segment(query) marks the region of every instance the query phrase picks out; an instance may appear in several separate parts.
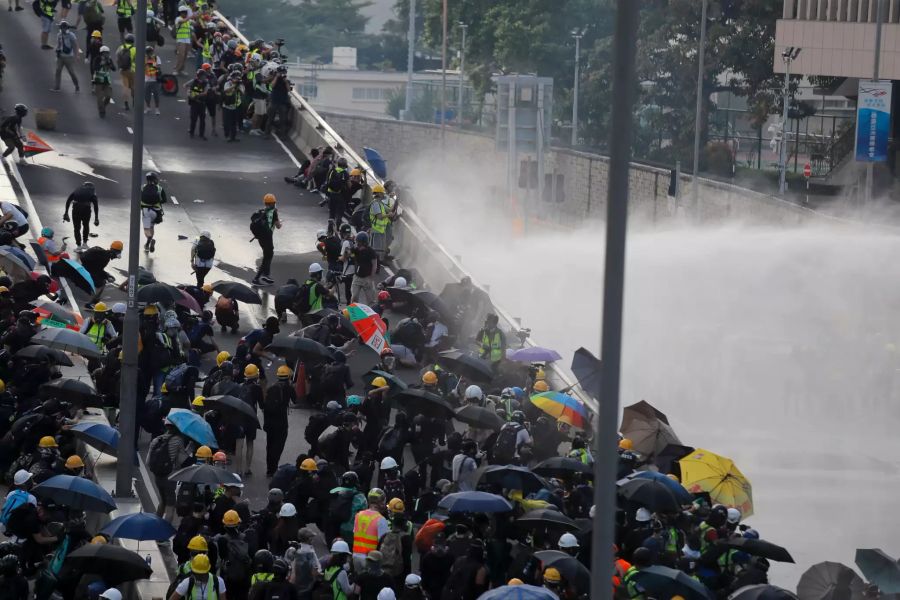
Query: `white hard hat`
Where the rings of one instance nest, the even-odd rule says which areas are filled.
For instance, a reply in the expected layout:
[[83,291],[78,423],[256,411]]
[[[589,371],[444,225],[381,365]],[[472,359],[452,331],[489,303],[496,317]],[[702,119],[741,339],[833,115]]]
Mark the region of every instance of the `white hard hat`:
[[243,489],[244,485],[240,476],[236,474],[234,476],[237,481],[235,482],[229,482],[222,485],[225,487],[230,487],[239,488]]
[[322,272],[323,270],[322,266],[318,263],[313,262],[315,263],[310,264],[310,265],[308,270],[309,274],[313,274]]
[[380,469],[383,470],[393,469],[398,467],[398,463],[396,461],[393,457],[388,456],[381,460]]
[[636,512],[635,519],[638,522],[646,522],[650,521],[652,516],[650,511],[644,507],[640,507]]
[[596,513],[596,505],[592,505],[589,511],[589,516],[590,518],[594,518]]
[[289,502],[283,504],[278,514],[278,517],[293,517],[297,515],[297,511],[295,505]]
[[104,598],[108,600],[122,600],[122,594],[118,589],[114,588],[109,588],[100,594],[99,598]]
[[316,238],[319,239],[327,236],[327,232],[323,229],[319,229],[316,234]]
[[465,399],[482,399],[483,395],[482,389],[476,385],[471,385],[466,388],[465,395]]
[[576,537],[572,533],[565,533],[559,538],[558,545],[559,548],[576,548],[581,547]]
[[388,587],[384,587],[378,594],[376,600],[396,600],[396,596],[393,590]]
[[211,233],[207,230],[202,230],[199,235],[204,238],[211,239]]
[[155,14],[153,10],[149,9],[146,11],[146,15],[148,19],[153,19],[155,16]]
[[403,277],[396,277],[394,281],[394,283],[393,287],[402,288],[406,287],[408,284],[407,280]]
[[165,324],[165,328],[167,329],[174,328],[180,328],[180,322],[175,318],[171,318],[166,320]]
[[109,47],[104,45],[100,47],[99,52],[103,53],[106,52],[106,53],[110,52],[110,48]]
[[125,314],[127,310],[127,305],[123,302],[118,302],[113,305],[111,310],[113,314]]
[[32,478],[33,474],[26,470],[20,468],[14,475],[14,484],[18,486],[26,483]]
[[738,524],[742,518],[742,514],[740,510],[736,508],[727,508],[727,522],[731,524]]
[[422,580],[420,576],[416,574],[412,573],[406,576],[405,581],[405,586],[411,588],[415,587],[420,585]]
[[330,552],[333,554],[350,554],[350,549],[348,545],[344,540],[339,539],[334,541],[331,547]]

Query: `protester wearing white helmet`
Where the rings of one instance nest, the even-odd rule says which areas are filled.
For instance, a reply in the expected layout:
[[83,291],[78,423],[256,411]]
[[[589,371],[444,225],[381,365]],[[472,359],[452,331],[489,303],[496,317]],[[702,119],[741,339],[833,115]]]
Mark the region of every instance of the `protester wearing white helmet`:
[[388,456],[381,460],[380,467],[381,471],[384,471],[392,469],[398,468],[398,464],[396,460],[392,457]]
[[377,596],[377,600],[396,600],[396,596],[393,590],[389,587],[385,587],[379,592]]
[[413,573],[406,575],[405,582],[405,586],[410,589],[419,587],[421,585],[422,579],[418,574]]
[[289,518],[297,516],[297,510],[294,504],[289,502],[285,502],[281,507],[278,514],[278,518]]
[[477,385],[474,384],[467,387],[465,391],[465,400],[470,403],[481,404],[484,396],[481,388]]
[[561,550],[566,551],[570,549],[578,549],[580,545],[577,538],[571,533],[566,532],[559,539],[558,546]]
[[297,293],[297,301],[294,309],[305,313],[318,311],[323,308],[325,299],[331,296],[331,292],[322,284],[323,276],[323,267],[318,262],[312,262],[308,268],[308,277]]
[[350,582],[348,574],[350,567],[350,560],[351,554],[348,543],[339,538],[332,543],[331,550],[331,557],[328,563],[328,567],[324,573],[324,580],[326,585],[330,587],[334,598],[338,598],[342,596],[345,598],[349,597],[354,590],[354,586]]
[[101,598],[108,600],[122,600],[122,594],[118,589],[114,588],[108,588],[98,596]]
[[727,523],[733,528],[737,526],[740,522],[742,518],[742,514],[740,510],[736,508],[727,508]]
[[405,277],[396,277],[394,281],[394,283],[392,287],[404,289],[408,287],[408,283]]

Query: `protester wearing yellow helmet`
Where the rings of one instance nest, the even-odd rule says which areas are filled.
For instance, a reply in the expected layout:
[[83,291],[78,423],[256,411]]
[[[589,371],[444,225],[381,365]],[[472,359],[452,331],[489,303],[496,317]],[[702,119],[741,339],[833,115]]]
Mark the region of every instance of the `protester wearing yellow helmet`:
[[212,461],[213,455],[211,448],[205,445],[201,445],[196,451],[195,454],[198,464],[202,464],[203,463],[207,464]]
[[438,383],[438,377],[434,371],[428,371],[422,375],[422,383],[427,387],[432,386],[436,386]]
[[58,448],[58,444],[56,440],[53,436],[44,436],[40,438],[38,443],[38,447],[43,449],[52,448]]
[[192,409],[196,412],[200,412],[202,413],[205,406],[205,397],[201,395],[197,395],[194,399],[191,404]]
[[221,367],[222,363],[231,359],[231,354],[226,351],[220,351],[216,357],[216,362],[217,366]]
[[533,391],[537,393],[545,392],[549,391],[549,386],[546,381],[542,380],[536,380],[533,386]]
[[209,549],[207,539],[200,535],[196,535],[188,541],[187,548],[191,556],[183,563],[178,568],[177,572],[179,577],[189,577],[192,572],[192,563],[194,558],[201,554],[207,554]]
[[198,554],[190,560],[191,576],[183,579],[176,587],[169,600],[179,600],[184,597],[188,600],[226,600],[226,590],[225,583],[222,578],[211,572],[211,563],[207,554]]
[[371,384],[373,388],[383,388],[388,386],[386,379],[380,376],[373,379]]
[[[79,330],[83,334],[87,335],[96,346],[101,353],[106,352],[106,343],[111,340],[117,337],[118,334],[113,324],[108,317],[108,306],[103,302],[96,302],[93,306],[93,315],[84,320]],[[89,363],[89,369],[92,370],[100,366],[99,359],[92,359]]]

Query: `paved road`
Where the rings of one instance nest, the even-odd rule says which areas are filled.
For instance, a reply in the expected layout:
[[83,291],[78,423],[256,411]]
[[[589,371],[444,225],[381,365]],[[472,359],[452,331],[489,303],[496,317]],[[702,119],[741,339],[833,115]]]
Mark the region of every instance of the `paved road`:
[[[324,226],[328,214],[317,205],[318,197],[284,183],[283,177],[296,171],[288,152],[276,141],[244,136],[239,144],[226,144],[221,137],[209,137],[209,141],[190,140],[187,133],[188,107],[183,98],[162,97],[161,116],[145,115],[145,170],[159,171],[162,182],[178,204],[166,207],[165,223],[158,227],[156,253],[142,255],[141,264],[152,271],[161,282],[190,283],[189,244],[202,228],[210,230],[217,244],[219,263],[207,280],[236,279],[250,282],[261,254],[257,245],[249,243],[249,215],[262,204],[261,197],[269,191],[279,198],[279,213],[286,226],[276,233],[276,252],[272,275],[277,284],[267,289],[271,292],[288,277],[301,278],[317,255],[314,248],[316,230]],[[94,97],[89,93],[87,65],[78,65],[83,90],[76,95],[65,73],[61,93],[51,92],[55,59],[53,52],[39,49],[39,22],[30,11],[0,13],[0,34],[8,60],[1,105],[8,111],[15,102],[23,102],[31,108],[54,108],[60,112],[56,131],[39,133],[56,151],[39,156],[19,170],[40,222],[63,235],[72,235],[71,225],[61,220],[67,194],[84,181],[94,181],[100,201],[100,235],[91,242],[105,246],[115,239],[127,240],[133,113],[122,110],[120,82],[114,82],[115,103],[103,121],[98,117]],[[256,440],[253,472],[244,494],[258,507],[266,494],[263,433]],[[309,412],[295,408],[290,415],[290,433],[282,462],[290,461],[307,447],[302,436]],[[266,303],[261,307],[242,306],[242,333],[271,315],[269,292],[263,294]],[[375,353],[363,347],[350,359],[355,381],[378,360]],[[173,49],[168,44],[160,50],[164,72],[172,71]],[[217,336],[221,348],[233,350],[239,336],[228,334]],[[126,257],[111,265],[113,274],[126,276]],[[121,300],[125,295],[109,286],[104,299]],[[292,317],[282,331],[294,331],[298,325]],[[115,39],[106,43],[114,50],[118,43],[117,32],[110,32]],[[25,128],[35,128],[30,115]],[[150,441],[144,433],[142,446]]]

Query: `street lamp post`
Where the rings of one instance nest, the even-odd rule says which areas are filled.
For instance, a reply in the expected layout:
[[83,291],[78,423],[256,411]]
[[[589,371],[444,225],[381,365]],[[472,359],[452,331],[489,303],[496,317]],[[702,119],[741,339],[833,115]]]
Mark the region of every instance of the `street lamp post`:
[[442,149],[444,148],[445,136],[445,132],[446,94],[446,88],[447,80],[446,76],[447,62],[447,54],[448,0],[443,0],[442,5],[442,42],[441,65],[442,74],[441,89],[440,118],[439,116],[440,128],[440,133]]
[[460,52],[459,80],[458,85],[458,112],[457,116],[458,124],[462,125],[464,89],[464,77],[465,62],[466,40],[468,24],[462,22],[458,22],[462,32]]
[[786,157],[787,141],[788,119],[790,99],[789,93],[790,68],[792,63],[799,55],[802,49],[798,47],[787,47],[782,54],[782,59],[785,64],[785,74],[783,94],[783,116],[781,140],[779,156],[779,167],[780,171],[779,180],[779,193],[783,195],[786,191],[786,168],[787,162]]
[[571,143],[573,147],[577,144],[578,134],[578,122],[580,70],[580,42],[583,36],[583,32],[576,29],[572,31],[572,36],[575,40],[575,59],[574,72],[572,122]]
[[704,67],[707,26],[708,0],[702,0],[700,37],[698,49],[698,72],[695,114],[695,129],[693,155],[692,200],[693,215],[696,215],[699,207],[699,184],[698,179],[699,169],[703,96]]
[[414,66],[415,40],[416,0],[409,0],[408,47],[407,84],[406,89],[404,111],[404,120],[410,120],[410,114],[413,95],[413,80]]

